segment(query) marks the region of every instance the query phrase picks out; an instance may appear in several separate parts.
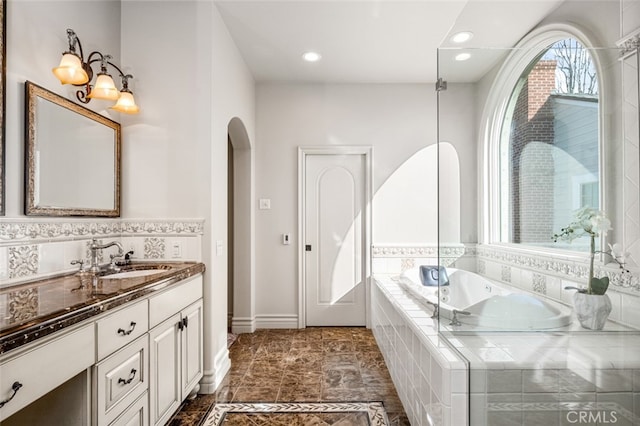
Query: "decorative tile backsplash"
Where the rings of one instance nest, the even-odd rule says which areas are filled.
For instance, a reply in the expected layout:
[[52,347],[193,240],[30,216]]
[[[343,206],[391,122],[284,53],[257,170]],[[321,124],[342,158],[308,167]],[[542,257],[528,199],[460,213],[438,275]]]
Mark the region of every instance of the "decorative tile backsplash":
[[416,260],[413,258],[405,258],[401,259],[401,271],[403,272],[413,268],[416,266]]
[[482,275],[486,273],[486,262],[483,260],[478,260],[477,263],[477,272]]
[[[519,288],[524,291],[537,294],[571,306],[574,290],[567,290],[566,287],[580,287],[586,283],[589,268],[587,256],[564,257],[526,253],[507,247],[467,244],[444,247],[438,252],[437,246],[373,246],[373,274],[398,274],[413,266],[430,263],[470,270],[491,279]],[[607,294],[612,301],[613,309],[609,319],[640,329],[640,272],[636,267],[630,272],[625,272],[613,265],[595,265],[595,276],[609,276],[610,286]]]
[[545,295],[547,294],[547,287],[546,276],[543,275],[538,273],[533,273],[532,275],[533,287],[532,286],[533,291],[540,294]]
[[37,245],[24,245],[26,246],[10,247],[9,250],[9,278],[14,278],[27,277],[35,275],[38,273],[39,259],[39,251]]
[[[526,254],[507,248],[494,246],[480,245],[477,248],[477,273],[492,279],[512,285],[526,291],[535,293],[565,304],[571,306],[573,302],[572,298],[575,291],[566,289],[566,287],[582,287],[586,285],[589,265],[587,256],[566,257]],[[595,276],[609,276],[610,284],[607,294],[612,302],[613,308],[610,319],[635,328],[640,328],[640,317],[637,313],[640,305],[640,274],[636,267],[630,272],[624,272],[615,265],[595,265]],[[509,268],[511,272],[511,282],[505,279],[504,272],[505,268]]]
[[144,238],[144,259],[160,259],[165,258],[166,247],[165,246],[165,239],[156,237]]
[[39,298],[38,291],[32,287],[31,288],[14,291],[8,293],[8,317],[10,318],[10,322],[16,322],[27,321],[37,316],[39,311]]
[[[79,267],[70,265],[72,260],[89,260],[91,239],[97,238],[100,244],[112,241],[119,241],[126,252],[133,251],[132,259],[157,260],[201,260],[204,220],[197,219],[155,220],[145,220],[83,219],[63,221],[54,219],[47,221],[0,219],[0,285],[5,285],[52,274],[74,270]],[[110,254],[118,253],[115,246],[98,252],[100,263],[107,262]]]
[[501,275],[502,281],[511,283],[511,267],[506,265],[502,265],[501,270]]

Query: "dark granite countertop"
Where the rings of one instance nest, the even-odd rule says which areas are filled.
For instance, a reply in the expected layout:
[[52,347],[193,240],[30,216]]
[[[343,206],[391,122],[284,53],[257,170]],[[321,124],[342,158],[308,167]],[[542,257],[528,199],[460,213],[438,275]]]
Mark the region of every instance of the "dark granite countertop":
[[153,269],[160,272],[146,275],[115,279],[108,275],[98,276],[88,273],[77,273],[24,283],[0,289],[0,355],[35,340],[136,299],[147,296],[194,275],[204,272],[206,266],[202,263],[188,262],[168,262],[148,263],[132,263],[122,269],[122,272]]

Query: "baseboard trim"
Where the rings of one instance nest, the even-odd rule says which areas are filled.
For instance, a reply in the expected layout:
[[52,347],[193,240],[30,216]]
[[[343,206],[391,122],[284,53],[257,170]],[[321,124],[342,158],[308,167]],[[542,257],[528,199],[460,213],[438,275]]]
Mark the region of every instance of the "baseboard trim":
[[206,394],[213,394],[218,388],[231,367],[231,363],[228,350],[226,344],[216,355],[214,362],[214,366],[213,370],[205,371],[201,380],[199,393]]
[[298,319],[298,315],[274,315],[256,315],[256,327],[259,329],[295,329],[299,328]]
[[231,322],[232,324],[232,332],[235,334],[248,333],[253,333],[256,329],[256,318],[242,317],[234,317]]

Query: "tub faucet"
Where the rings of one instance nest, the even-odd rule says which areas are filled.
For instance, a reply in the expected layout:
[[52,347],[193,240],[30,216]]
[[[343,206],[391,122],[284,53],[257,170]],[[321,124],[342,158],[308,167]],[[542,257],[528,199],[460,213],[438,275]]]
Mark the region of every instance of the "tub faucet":
[[[89,246],[91,253],[90,265],[88,269],[90,272],[97,273],[102,271],[105,266],[116,270],[117,268],[113,262],[115,257],[122,257],[124,252],[122,245],[118,242],[114,241],[107,243],[103,244],[99,244],[96,238],[94,238]],[[104,265],[100,265],[98,259],[98,251],[112,246],[117,246],[119,251],[117,255],[111,257],[112,261],[109,263]]]
[[471,315],[471,313],[467,311],[462,311],[454,309],[453,310],[453,317],[449,325],[456,326],[461,326],[462,324],[457,317],[457,314],[466,315]]
[[431,318],[433,319],[437,319],[439,315],[439,306],[438,304],[425,299],[424,301],[428,304],[432,306],[433,306],[434,309]]

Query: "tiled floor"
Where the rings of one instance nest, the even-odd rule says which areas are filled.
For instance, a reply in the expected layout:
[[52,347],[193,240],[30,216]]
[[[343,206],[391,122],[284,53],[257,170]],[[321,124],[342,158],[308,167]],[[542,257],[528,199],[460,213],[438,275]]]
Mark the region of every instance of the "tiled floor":
[[249,334],[241,334],[230,349],[231,369],[216,393],[209,395],[199,395],[195,400],[187,402],[170,422],[170,426],[196,425],[203,420],[211,405],[217,402],[337,402],[341,401],[350,402],[383,401],[391,425],[409,425],[408,421],[389,374],[371,331],[364,328],[308,328],[299,330],[262,330]]

